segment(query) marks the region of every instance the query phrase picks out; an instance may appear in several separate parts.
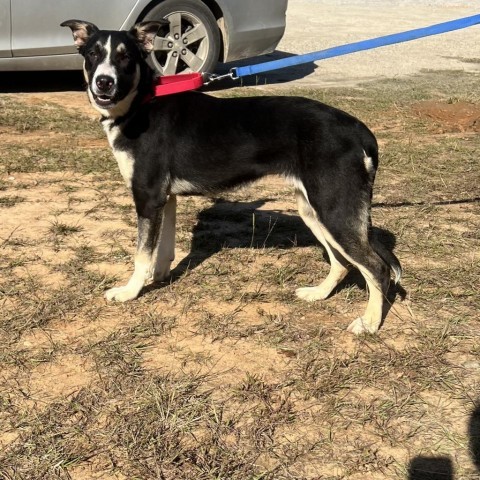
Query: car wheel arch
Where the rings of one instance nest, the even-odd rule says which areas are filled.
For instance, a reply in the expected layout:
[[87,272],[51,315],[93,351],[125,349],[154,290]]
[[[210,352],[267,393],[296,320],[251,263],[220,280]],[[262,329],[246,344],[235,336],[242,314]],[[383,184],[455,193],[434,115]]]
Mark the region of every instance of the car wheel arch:
[[[211,12],[215,18],[218,27],[220,32],[220,48],[219,61],[223,61],[227,57],[228,41],[228,28],[225,20],[225,16],[223,11],[219,4],[214,0],[198,0],[199,2],[204,4]],[[166,0],[154,0],[147,3],[137,18],[135,23],[140,22],[151,12],[153,8],[163,3]]]

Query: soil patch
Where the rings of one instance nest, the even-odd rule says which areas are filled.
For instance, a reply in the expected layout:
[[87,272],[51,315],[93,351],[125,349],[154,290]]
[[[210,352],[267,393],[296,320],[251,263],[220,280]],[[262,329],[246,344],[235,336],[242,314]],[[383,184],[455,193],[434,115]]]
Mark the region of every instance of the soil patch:
[[431,120],[445,132],[480,132],[480,105],[478,105],[462,101],[454,103],[448,103],[435,100],[430,100],[414,104],[412,108],[416,114],[423,118],[427,118]]

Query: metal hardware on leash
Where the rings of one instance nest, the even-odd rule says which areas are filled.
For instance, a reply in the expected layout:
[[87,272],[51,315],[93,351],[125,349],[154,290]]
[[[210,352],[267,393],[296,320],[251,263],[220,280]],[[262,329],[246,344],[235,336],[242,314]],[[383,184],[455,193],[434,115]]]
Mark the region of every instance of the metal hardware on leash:
[[220,75],[218,74],[204,72],[202,75],[204,79],[204,85],[209,85],[210,83],[222,80],[228,78],[232,80],[236,80],[239,78],[235,73],[235,68],[232,68],[228,73]]

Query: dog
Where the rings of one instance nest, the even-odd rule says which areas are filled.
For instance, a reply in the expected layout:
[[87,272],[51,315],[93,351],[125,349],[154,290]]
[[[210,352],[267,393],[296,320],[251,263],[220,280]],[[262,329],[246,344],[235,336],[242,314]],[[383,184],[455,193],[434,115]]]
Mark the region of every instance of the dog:
[[350,324],[347,329],[355,334],[376,332],[381,324],[392,271],[397,283],[403,271],[396,256],[372,235],[370,211],[373,185],[378,165],[378,146],[374,135],[360,120],[333,107],[306,98],[273,96],[223,99],[196,91],[174,94],[150,100],[155,74],[146,61],[153,49],[156,34],[165,21],[138,22],[130,31],[104,31],[87,21],[69,20],[60,24],[72,30],[75,45],[84,59],[84,73],[90,103],[101,115],[101,121],[125,182],[133,195],[138,221],[138,239],[134,262],[134,271],[126,285],[110,289],[105,293],[106,299],[124,302],[137,297],[148,280],[161,281],[169,277],[175,248],[176,195],[213,195],[271,174],[283,176],[294,187],[300,216],[326,250],[330,261],[330,273],[319,286],[296,289],[297,296],[308,301],[328,298],[346,275],[350,266],[357,267],[365,279],[369,297],[365,313]]

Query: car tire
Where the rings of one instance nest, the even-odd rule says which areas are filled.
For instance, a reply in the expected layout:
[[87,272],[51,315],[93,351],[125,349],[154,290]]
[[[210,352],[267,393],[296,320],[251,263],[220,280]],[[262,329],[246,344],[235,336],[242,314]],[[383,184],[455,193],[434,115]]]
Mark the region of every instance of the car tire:
[[193,0],[166,0],[149,10],[143,21],[165,19],[170,20],[170,25],[160,28],[155,40],[154,49],[149,58],[150,65],[161,75],[167,75],[196,72],[213,72],[218,62],[221,42],[220,33],[214,16],[207,6],[201,2]]

